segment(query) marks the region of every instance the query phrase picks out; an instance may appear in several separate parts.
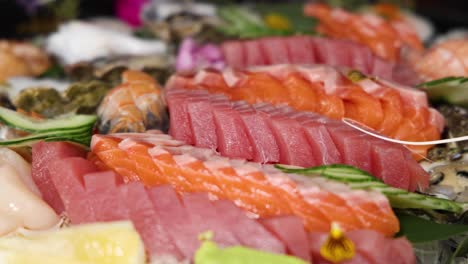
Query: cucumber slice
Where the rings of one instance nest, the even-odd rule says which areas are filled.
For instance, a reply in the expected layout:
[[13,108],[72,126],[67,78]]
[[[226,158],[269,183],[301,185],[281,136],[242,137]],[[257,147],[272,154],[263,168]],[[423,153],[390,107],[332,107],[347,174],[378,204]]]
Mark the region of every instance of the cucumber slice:
[[52,131],[33,134],[24,137],[12,139],[8,140],[0,141],[0,146],[16,147],[29,146],[37,142],[42,140],[49,141],[72,141],[83,145],[88,146],[90,141],[91,135],[91,128],[85,127],[80,128],[61,131]]
[[341,182],[346,184],[353,189],[360,189],[377,191],[387,196],[393,208],[410,209],[441,210],[458,214],[463,213],[468,204],[464,203],[461,203],[422,194],[408,192],[408,191],[392,187],[385,184],[370,174],[357,168],[347,165],[335,164],[337,165],[329,165],[307,168],[293,168],[283,165],[275,165],[275,167],[287,173],[293,173],[308,176],[320,175],[330,180]]
[[468,107],[468,78],[464,77],[448,77],[440,79],[420,84],[416,87],[423,88],[427,92],[430,99],[436,102],[441,101],[463,106]]
[[31,118],[27,116],[6,108],[0,106],[0,120],[7,125],[18,129],[30,132],[36,132],[61,131],[75,129],[81,127],[86,127],[88,128],[93,126],[97,119],[97,116],[93,115],[73,115],[67,116],[60,118],[44,120],[39,120]]

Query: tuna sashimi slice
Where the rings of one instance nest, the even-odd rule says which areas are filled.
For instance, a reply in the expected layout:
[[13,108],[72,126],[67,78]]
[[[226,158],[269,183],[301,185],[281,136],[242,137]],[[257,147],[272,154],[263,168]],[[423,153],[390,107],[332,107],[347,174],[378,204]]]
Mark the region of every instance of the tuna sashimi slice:
[[347,233],[347,236],[354,242],[356,246],[356,250],[362,254],[373,263],[399,263],[397,259],[392,260],[388,260],[387,257],[390,249],[390,245],[388,240],[381,234],[377,232],[370,230],[359,230],[355,231],[351,231]]
[[194,145],[205,148],[217,149],[217,138],[216,127],[214,122],[211,103],[207,101],[199,101],[195,102],[192,102],[187,105],[190,123],[194,140]]
[[318,164],[314,157],[302,127],[297,121],[291,119],[273,118],[268,119],[271,128],[274,134],[280,150],[280,162],[286,164],[308,167],[318,165]]
[[129,219],[128,209],[125,205],[125,199],[117,187],[117,184],[121,182],[121,178],[114,171],[105,171],[103,172],[95,172],[84,175],[84,182],[87,194],[92,202],[91,203],[95,216],[95,221],[116,221]]
[[213,231],[214,235],[214,240],[220,245],[224,247],[238,245],[239,241],[236,239],[229,226],[219,219],[224,217],[222,214],[218,214],[214,206],[209,199],[207,193],[190,193],[192,194],[187,194],[182,197],[183,202],[191,220],[193,228],[197,229],[198,233],[200,234],[207,231]]
[[292,36],[294,37],[283,38],[287,45],[290,63],[299,64],[312,64],[316,62],[315,54],[313,45],[312,38],[307,36]]
[[192,227],[192,224],[189,216],[179,199],[178,195],[172,187],[168,185],[162,185],[164,186],[155,187],[148,189],[148,193],[158,217],[165,228],[170,235],[182,254],[187,259],[191,259],[193,255],[200,245],[198,238],[198,235]]
[[161,220],[154,207],[142,183],[138,182],[132,182],[119,187],[121,192],[126,198],[125,204],[129,211],[130,217],[136,229],[141,236],[146,248],[150,255],[155,257],[162,256],[175,256],[178,260],[182,258],[181,254],[168,233],[167,227],[163,225]]
[[314,38],[313,40],[315,51],[316,49],[317,58],[319,63],[326,64],[334,66],[350,66],[350,53],[353,52],[348,49],[349,45],[348,41],[340,40],[334,40],[323,38]]
[[303,122],[305,132],[313,154],[317,159],[319,164],[327,165],[330,164],[337,164],[342,163],[341,155],[333,141],[327,129],[325,124],[318,122],[308,121],[310,122]]
[[216,129],[218,142],[218,151],[223,155],[232,158],[241,158],[251,160],[253,157],[253,151],[252,144],[248,138],[245,126],[239,114],[231,109],[225,109],[215,108],[213,111],[214,120],[216,125]]
[[221,47],[226,63],[231,66],[237,68],[242,68],[246,65],[245,62],[246,58],[244,58],[245,51],[243,48],[242,42],[238,41],[228,41],[223,43]]
[[352,48],[353,52],[350,54],[351,66],[356,69],[366,74],[371,72],[370,71],[370,67],[372,66],[373,60],[373,56],[371,50],[365,46],[360,45],[356,43],[349,44],[353,47]]
[[72,144],[65,142],[45,142],[41,141],[33,145],[32,150],[32,177],[35,183],[42,194],[42,198],[54,209],[57,214],[64,212],[64,207],[56,188],[50,176],[48,165],[51,161],[58,160],[69,157],[85,157],[85,153],[84,149]]
[[279,148],[277,144],[273,133],[268,125],[267,121],[267,117],[264,113],[248,112],[240,112],[240,115],[245,125],[247,132],[252,143],[253,151],[253,161],[263,163],[275,163],[279,162]]
[[368,172],[371,172],[372,166],[372,162],[370,158],[371,152],[371,143],[366,139],[366,135],[363,134],[359,135],[355,135],[356,131],[352,131],[347,128],[342,129],[338,128],[337,129],[329,128],[329,132],[336,146],[342,157],[343,163],[357,167]]
[[245,51],[246,59],[245,57],[246,63],[246,65],[265,65],[266,63],[266,59],[264,55],[263,56],[262,48],[259,41],[255,40],[248,40],[250,41],[245,41],[241,42],[243,45]]
[[282,38],[278,37],[268,37],[260,39],[261,47],[263,50],[268,64],[277,64],[290,63],[289,59],[288,48]]
[[384,61],[384,60],[378,57],[374,57],[374,60],[371,74],[388,80],[392,80],[392,79],[394,64],[388,61]]
[[222,215],[225,220],[236,237],[243,245],[265,251],[277,253],[284,253],[286,252],[284,244],[260,224],[254,220],[247,217],[247,215],[230,201],[225,200],[214,201],[214,205],[217,210],[218,214]]
[[289,253],[293,255],[308,261],[312,260],[311,259],[309,248],[309,244],[305,229],[302,221],[299,217],[295,216],[280,216],[278,217],[262,219],[261,218],[260,223],[264,226],[271,232],[283,241]]
[[422,167],[422,166],[411,157],[411,153],[407,152],[405,155],[406,161],[411,178],[409,189],[412,190],[416,190],[423,191],[427,188],[429,187],[429,175]]
[[169,133],[174,139],[183,141],[188,144],[193,144],[192,129],[191,131],[190,125],[189,118],[186,106],[184,102],[189,99],[183,95],[182,96],[178,95],[173,95],[167,94],[166,99],[167,103],[170,113],[170,122]]
[[373,166],[371,171],[373,175],[382,179],[385,183],[395,187],[407,190],[414,191],[410,189],[411,176],[409,173],[407,162],[405,159],[404,154],[402,150],[398,148],[390,146],[386,143],[373,142],[372,145],[371,157]]
[[85,191],[83,179],[84,175],[98,170],[92,162],[80,157],[71,157],[53,161],[48,165],[51,179],[57,190],[64,205],[68,217],[73,224],[87,223],[95,221],[94,211],[93,210],[91,197],[89,197]]

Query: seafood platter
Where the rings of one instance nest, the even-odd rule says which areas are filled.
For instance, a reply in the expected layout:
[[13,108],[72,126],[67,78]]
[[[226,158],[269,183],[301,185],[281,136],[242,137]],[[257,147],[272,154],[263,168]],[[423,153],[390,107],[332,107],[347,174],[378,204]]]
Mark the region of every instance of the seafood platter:
[[468,263],[468,30],[459,29],[442,34],[435,31],[432,23],[409,7],[383,3],[338,6],[334,1],[281,4],[235,5],[169,1],[147,1],[134,20],[98,19],[64,21],[54,32],[29,40],[0,40],[0,263],[16,264],[45,263],[107,264],[180,263],[210,264],[265,263],[393,263]]

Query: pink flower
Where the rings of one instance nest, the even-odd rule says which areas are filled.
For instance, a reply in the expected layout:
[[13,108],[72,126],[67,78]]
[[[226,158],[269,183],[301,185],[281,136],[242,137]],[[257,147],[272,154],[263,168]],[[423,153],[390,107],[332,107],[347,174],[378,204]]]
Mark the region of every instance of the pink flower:
[[140,13],[144,4],[149,1],[147,0],[117,0],[116,5],[116,12],[118,17],[122,20],[126,22],[130,25],[136,27],[141,25]]

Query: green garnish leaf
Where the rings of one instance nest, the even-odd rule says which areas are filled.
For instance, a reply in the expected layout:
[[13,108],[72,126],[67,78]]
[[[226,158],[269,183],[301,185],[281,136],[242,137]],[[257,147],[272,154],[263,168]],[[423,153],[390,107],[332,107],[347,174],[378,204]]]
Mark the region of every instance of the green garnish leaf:
[[[396,236],[404,236],[408,238],[411,242],[416,243],[420,243],[447,239],[453,236],[458,235],[468,234],[468,225],[460,224],[445,224],[439,223],[432,221],[416,216],[405,213],[397,213],[397,217],[399,218],[400,222],[400,231]],[[461,253],[467,250],[467,244],[460,249]]]

